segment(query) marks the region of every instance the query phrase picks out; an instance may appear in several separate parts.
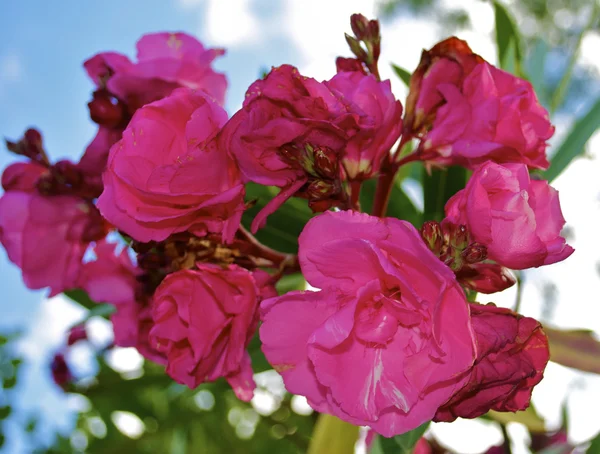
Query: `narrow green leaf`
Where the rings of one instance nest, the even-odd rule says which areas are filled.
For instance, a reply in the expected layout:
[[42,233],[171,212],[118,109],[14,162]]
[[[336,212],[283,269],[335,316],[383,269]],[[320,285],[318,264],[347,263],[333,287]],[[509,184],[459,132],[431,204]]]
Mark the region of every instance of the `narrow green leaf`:
[[422,185],[424,189],[424,208],[423,221],[430,221],[428,220],[441,221],[444,217],[444,207],[448,199],[457,192],[465,187],[467,180],[467,170],[461,167],[450,167],[446,169],[432,169],[429,174],[424,167],[422,174]]
[[90,299],[89,295],[82,289],[75,289],[73,290],[69,290],[64,292],[65,296],[78,303],[82,306],[90,310],[94,308],[99,304]]
[[502,3],[497,0],[493,1],[495,17],[496,40],[498,53],[498,61],[501,68],[508,69],[507,66],[512,66],[515,74],[520,75],[521,71],[522,49],[521,38],[514,19]]
[[407,87],[410,87],[410,83],[411,73],[405,69],[399,66],[392,63],[391,65],[394,71],[399,78],[404,82]]
[[358,427],[350,424],[339,419],[334,416],[323,413],[320,415],[314,430],[307,454],[350,454],[354,453],[354,446],[358,438]]
[[548,337],[550,350],[550,360],[565,366],[588,372],[600,374],[600,343],[594,336],[593,331],[583,330],[563,330],[546,327],[544,327],[544,331]]
[[12,410],[11,406],[2,406],[4,407],[0,407],[0,420],[6,419],[11,414]]
[[301,273],[294,273],[289,275],[283,276],[276,284],[276,289],[279,295],[282,295],[288,292],[295,290],[305,290],[306,286],[306,281]]
[[595,131],[600,127],[600,98],[592,106],[589,111],[578,120],[551,159],[550,168],[542,174],[550,182],[556,178],[570,163],[574,159],[584,153],[586,144]]
[[429,427],[430,422],[427,422],[407,433],[390,438],[386,438],[378,435],[369,454],[412,454],[417,443]]
[[[422,223],[422,219],[421,214],[410,199],[402,189],[400,185],[401,179],[397,178],[392,189],[387,210],[386,216],[406,220],[419,228]],[[364,182],[361,190],[360,199],[361,207],[364,212],[371,212],[373,200],[376,189],[376,179],[372,179]]]
[[545,432],[545,420],[535,411],[534,407],[531,406],[524,411],[512,412],[499,412],[491,410],[485,416],[490,419],[503,424],[514,422],[524,425],[530,432],[537,433],[541,433]]
[[595,438],[591,440],[591,444],[590,445],[586,451],[586,454],[600,454],[600,433],[598,433],[595,437]]
[[531,82],[538,97],[543,106],[547,106],[548,102],[544,84],[545,64],[549,48],[547,42],[541,39],[538,39],[532,49],[526,60],[528,80]]
[[[298,237],[304,226],[313,215],[305,200],[295,198],[291,198],[274,213],[269,216],[266,226],[257,232],[256,237],[263,243],[270,247],[282,252],[291,253],[296,253],[298,248]],[[243,225],[249,229],[252,221],[256,215],[278,192],[277,188],[264,186],[252,183],[249,183],[246,187],[246,197],[247,201],[256,200],[256,205],[244,213],[242,220]]]

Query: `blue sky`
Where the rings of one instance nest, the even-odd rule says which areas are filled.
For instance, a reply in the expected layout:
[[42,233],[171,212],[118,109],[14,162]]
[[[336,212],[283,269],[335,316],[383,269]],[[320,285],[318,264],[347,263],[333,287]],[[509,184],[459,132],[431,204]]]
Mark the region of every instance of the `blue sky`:
[[[285,63],[297,65],[302,73],[321,79],[333,75],[335,55],[348,55],[342,33],[349,30],[349,14],[357,11],[373,16],[374,0],[154,0],[101,1],[63,0],[59,2],[0,2],[0,136],[17,140],[27,127],[35,126],[43,133],[47,150],[54,161],[66,157],[77,160],[97,129],[89,120],[87,104],[93,88],[82,67],[83,61],[101,50],[114,50],[135,57],[135,43],[142,34],[157,31],[185,31],[198,37],[208,46],[227,47],[227,54],[216,62],[216,67],[227,74],[230,82],[226,107],[231,114],[240,106],[246,88],[264,68]],[[600,294],[595,264],[600,254],[586,245],[597,244],[597,226],[600,221],[598,203],[600,163],[596,160],[578,162],[555,182],[561,193],[565,217],[576,230],[575,246],[577,251],[569,261],[532,272],[530,282],[525,288],[523,309],[527,315],[538,316],[542,313],[542,282],[558,282],[562,302],[554,313],[561,326],[590,328],[600,332],[600,309],[591,310],[590,295]],[[20,384],[19,405],[27,410],[40,409],[46,416],[46,428],[59,427],[67,431],[69,421],[67,409],[77,404],[66,400],[49,380],[48,354],[60,345],[64,328],[82,316],[61,300],[45,301],[46,291],[32,291],[24,288],[18,268],[9,263],[3,248],[0,252],[0,332],[20,327],[29,331],[24,349],[31,363]],[[406,92],[401,83],[393,78],[388,63],[392,61],[410,69],[416,67],[421,49],[430,47],[446,34],[439,26],[425,19],[398,18],[383,24],[382,76],[392,78],[392,87],[402,101]],[[460,2],[472,15],[473,30],[458,32],[459,37],[468,40],[475,51],[494,63],[495,49],[492,41],[493,15],[490,5],[476,0]],[[590,386],[600,386],[598,378],[578,375],[554,365],[540,387],[540,408],[553,424],[558,421],[560,405],[555,396],[566,392],[573,380],[580,379]],[[573,392],[570,398],[576,417],[574,428],[576,438],[584,441],[600,429],[587,415],[596,413],[600,396]],[[463,445],[457,445],[460,452],[482,452],[482,437],[456,436]],[[597,52],[600,36],[585,42],[583,57],[600,68]],[[440,426],[439,437],[446,431],[468,435],[474,432],[471,424],[461,433],[461,425]],[[14,157],[0,147],[0,169],[14,161]],[[511,305],[515,293],[510,291],[493,301]],[[572,117],[558,119],[558,135],[564,132]],[[600,147],[600,137],[596,137],[591,149],[596,155]],[[3,452],[21,452],[16,445],[8,445]],[[589,191],[581,192],[580,181],[590,182]],[[493,431],[484,434],[492,440],[500,435]]]

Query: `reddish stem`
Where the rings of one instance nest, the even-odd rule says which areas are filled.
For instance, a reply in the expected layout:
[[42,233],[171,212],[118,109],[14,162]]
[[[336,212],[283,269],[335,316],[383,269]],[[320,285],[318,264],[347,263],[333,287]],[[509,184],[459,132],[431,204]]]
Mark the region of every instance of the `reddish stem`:
[[350,181],[350,208],[356,211],[361,211],[360,202],[360,194],[362,183],[362,181]]
[[251,245],[252,249],[252,254],[258,257],[268,260],[278,267],[295,267],[297,262],[297,258],[295,254],[286,254],[275,250],[261,243],[248,231],[240,224],[239,231],[245,241]]

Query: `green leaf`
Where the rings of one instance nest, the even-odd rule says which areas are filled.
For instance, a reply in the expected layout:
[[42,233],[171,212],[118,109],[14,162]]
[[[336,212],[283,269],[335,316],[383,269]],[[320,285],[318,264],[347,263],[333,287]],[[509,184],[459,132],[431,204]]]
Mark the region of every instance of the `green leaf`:
[[544,82],[545,64],[549,48],[548,44],[542,39],[538,39],[532,49],[526,60],[528,80],[531,82],[538,97],[541,103],[546,106],[548,103],[547,94],[544,88]]
[[495,17],[496,40],[498,52],[498,61],[501,68],[508,71],[510,66],[515,74],[520,75],[521,71],[522,49],[521,38],[514,19],[502,3],[497,0],[493,1]]
[[411,73],[405,69],[399,66],[392,63],[391,65],[394,71],[399,78],[404,82],[407,87],[410,87],[410,83]]
[[12,409],[11,406],[2,406],[4,407],[0,407],[0,420],[2,420],[8,418],[11,413]]
[[[390,197],[386,216],[406,220],[410,222],[416,227],[420,227],[422,223],[422,216],[411,200],[401,188],[401,179],[397,178],[394,183]],[[361,189],[360,200],[362,212],[372,212],[372,206],[377,184],[376,179],[372,179],[364,182]]]
[[590,445],[586,451],[586,454],[600,454],[600,433],[598,433],[595,437],[595,438],[591,440],[591,444]]
[[600,100],[599,98],[586,114],[577,121],[567,136],[553,156],[552,156],[549,169],[543,173],[544,178],[550,182],[556,178],[570,163],[574,159],[584,153],[586,144],[595,131],[600,127]]
[[350,454],[354,453],[354,446],[358,438],[358,427],[343,421],[331,415],[324,413],[320,415],[314,430],[307,454]]
[[424,167],[422,174],[422,185],[424,189],[424,208],[423,221],[430,221],[428,220],[441,221],[444,217],[444,207],[448,199],[460,190],[464,188],[466,184],[468,174],[466,169],[461,167],[450,167],[446,169],[432,169],[429,174]]
[[386,438],[378,435],[375,440],[374,445],[369,454],[412,454],[417,443],[429,427],[430,422],[427,422],[407,433],[390,438]]
[[499,412],[491,410],[485,416],[490,419],[503,424],[514,422],[524,425],[530,432],[537,433],[543,433],[546,431],[544,419],[536,412],[533,406],[531,406],[524,411],[512,412]]
[[76,289],[70,290],[64,292],[65,296],[78,303],[82,306],[90,310],[96,307],[98,303],[93,301],[85,291],[81,289]]
[[588,372],[600,374],[600,342],[596,340],[592,331],[584,330],[562,330],[546,327],[544,327],[544,331],[548,337],[550,350],[550,360],[559,364],[569,367]]
[[276,284],[276,289],[279,295],[282,295],[288,292],[295,290],[305,290],[306,286],[306,281],[302,273],[294,273],[289,275],[283,276]]
[[[296,253],[298,248],[298,237],[305,225],[313,214],[306,201],[296,198],[291,198],[274,213],[268,217],[266,226],[257,232],[256,238],[264,244],[274,249],[287,253]],[[246,187],[246,197],[247,201],[256,200],[256,205],[245,212],[242,219],[243,225],[249,229],[252,221],[256,215],[278,192],[277,188],[264,186],[253,183],[249,183]]]

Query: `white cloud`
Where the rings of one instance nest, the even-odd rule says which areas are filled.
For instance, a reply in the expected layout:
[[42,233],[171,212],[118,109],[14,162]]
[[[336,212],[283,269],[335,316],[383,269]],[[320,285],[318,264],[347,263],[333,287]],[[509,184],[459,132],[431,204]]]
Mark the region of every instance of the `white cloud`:
[[[204,30],[207,38],[211,45],[235,46],[243,43],[245,45],[256,42],[260,38],[260,34],[263,33],[262,26],[256,14],[251,11],[250,4],[250,0],[230,0],[226,1],[218,0],[207,0],[206,4]],[[197,0],[183,0],[184,3],[193,4],[198,4]]]
[[19,81],[21,79],[23,72],[23,66],[21,58],[17,55],[13,53],[3,54],[5,55],[0,56],[0,84],[11,83]]

